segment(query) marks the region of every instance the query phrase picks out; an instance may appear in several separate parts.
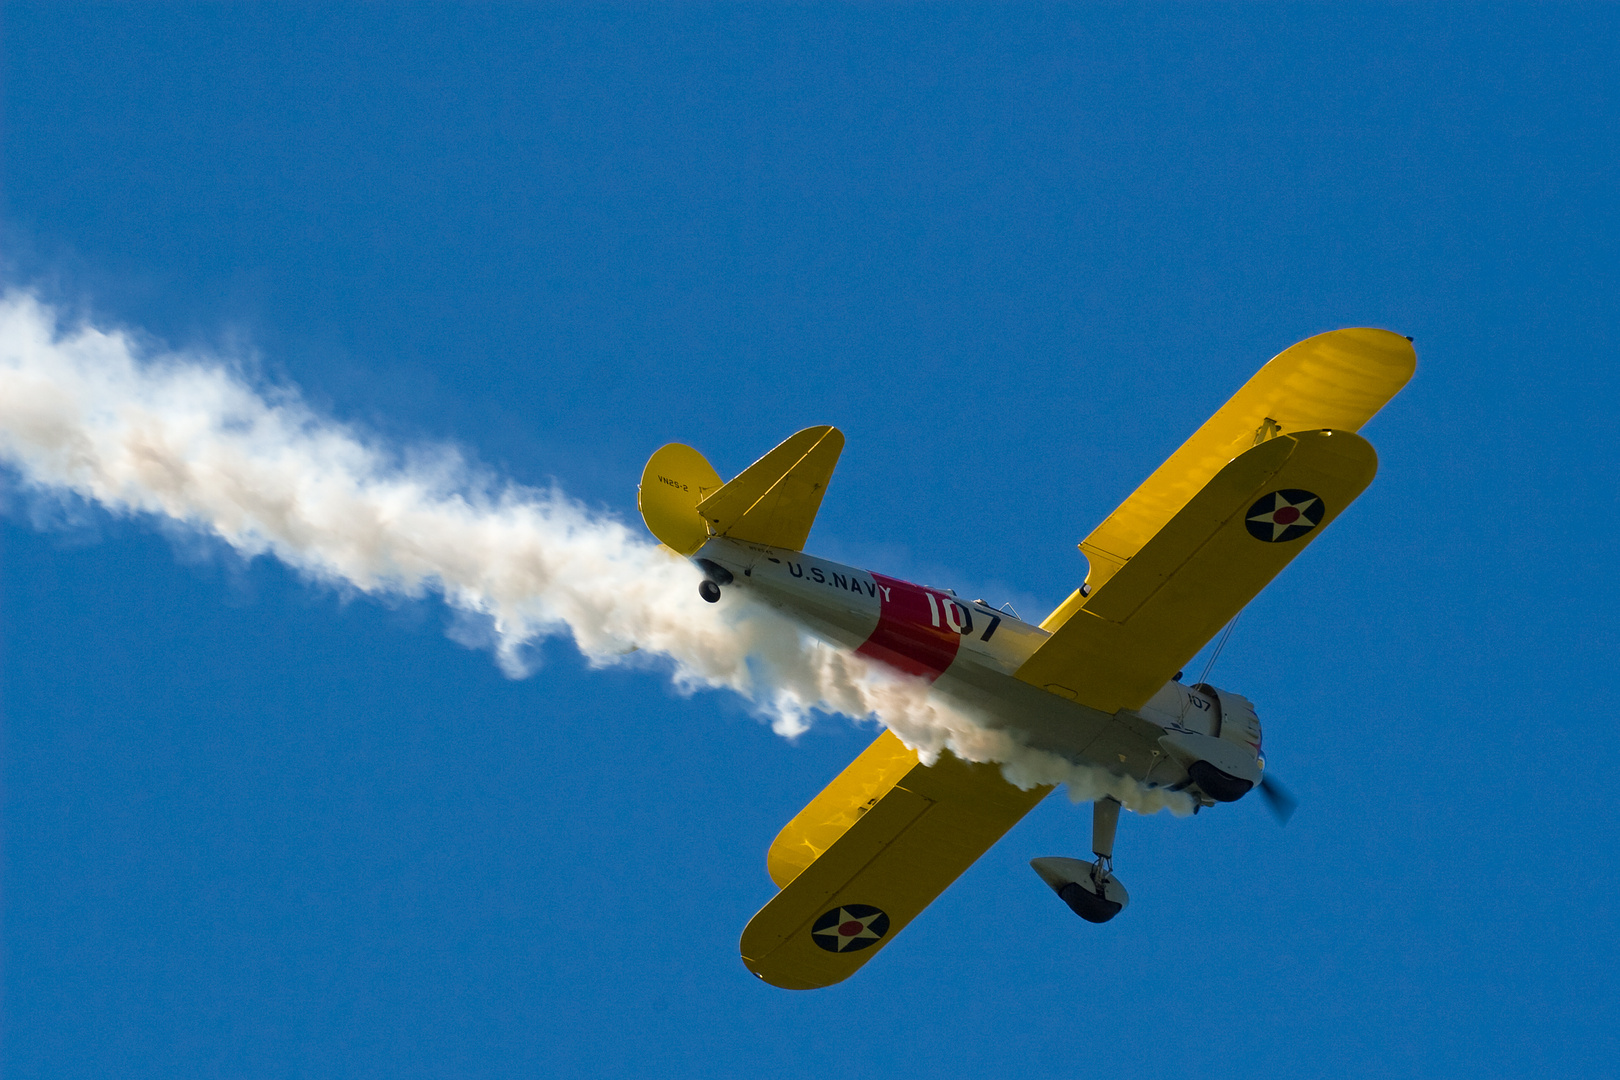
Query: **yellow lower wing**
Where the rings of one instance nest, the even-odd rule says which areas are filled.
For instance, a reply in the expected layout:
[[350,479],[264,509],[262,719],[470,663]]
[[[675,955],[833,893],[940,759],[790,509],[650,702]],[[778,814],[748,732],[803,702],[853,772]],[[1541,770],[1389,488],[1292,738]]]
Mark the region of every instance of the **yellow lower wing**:
[[770,854],[771,875],[786,886],[747,924],[740,947],[747,968],[766,981],[787,989],[813,989],[842,981],[868,961],[1052,789],[1046,787],[1022,791],[1003,780],[998,766],[966,763],[945,753],[933,767],[924,766],[887,731],[783,830]]
[[1079,604],[1057,630],[1016,672],[1017,678],[1108,713],[1141,706],[1367,487],[1377,470],[1376,452],[1361,436],[1345,431],[1314,431],[1278,436],[1245,452],[1225,466],[1102,586]]

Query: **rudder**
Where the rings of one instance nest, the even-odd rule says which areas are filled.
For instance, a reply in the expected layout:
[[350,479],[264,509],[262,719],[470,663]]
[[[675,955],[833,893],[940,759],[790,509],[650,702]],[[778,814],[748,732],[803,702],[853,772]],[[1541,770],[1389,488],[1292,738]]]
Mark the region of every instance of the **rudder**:
[[707,541],[709,534],[708,524],[697,511],[698,503],[723,486],[722,479],[700,452],[685,444],[671,443],[662,447],[652,455],[644,469],[638,494],[638,507],[649,530],[660,542],[682,555],[691,556]]

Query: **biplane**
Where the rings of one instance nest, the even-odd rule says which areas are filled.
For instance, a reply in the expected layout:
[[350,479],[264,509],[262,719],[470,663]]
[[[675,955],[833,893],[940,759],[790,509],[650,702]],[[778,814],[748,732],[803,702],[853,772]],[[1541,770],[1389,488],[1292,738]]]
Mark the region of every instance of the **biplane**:
[[[717,603],[728,589],[746,590],[826,641],[921,680],[1033,746],[1151,788],[1184,792],[1196,810],[1235,801],[1258,788],[1283,810],[1286,797],[1266,778],[1260,721],[1249,699],[1205,683],[1183,684],[1182,668],[1371,483],[1378,463],[1373,447],[1356,432],[1409,381],[1417,362],[1410,339],[1384,330],[1356,328],[1311,337],[1275,356],[1079,544],[1090,566],[1082,585],[1037,626],[1001,607],[812,556],[803,550],[845,441],[830,425],[800,430],[728,482],[691,446],[666,444],[646,464],[638,499],[645,522],[658,541],[700,567],[702,599]],[[931,766],[886,730],[779,832],[765,859],[778,892],[749,922],[741,937],[742,960],[758,977],[780,988],[811,989],[838,983],[865,964],[1052,789],[1015,787],[994,764],[969,763],[946,752]],[[1093,802],[1093,860],[1037,857],[1030,865],[1076,914],[1092,922],[1107,922],[1129,899],[1112,868],[1119,802],[1106,796]]]

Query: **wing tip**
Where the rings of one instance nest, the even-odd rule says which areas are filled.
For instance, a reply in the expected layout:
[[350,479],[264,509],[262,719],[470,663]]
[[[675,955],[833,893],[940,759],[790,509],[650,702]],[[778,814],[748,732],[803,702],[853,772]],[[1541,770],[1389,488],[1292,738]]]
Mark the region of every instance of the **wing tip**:
[[1384,369],[1388,387],[1386,401],[1406,385],[1416,371],[1416,354],[1413,338],[1390,329],[1379,327],[1348,327],[1322,333],[1306,339],[1292,348],[1311,345],[1318,347],[1331,344],[1353,344],[1351,350],[1358,361],[1371,360]]

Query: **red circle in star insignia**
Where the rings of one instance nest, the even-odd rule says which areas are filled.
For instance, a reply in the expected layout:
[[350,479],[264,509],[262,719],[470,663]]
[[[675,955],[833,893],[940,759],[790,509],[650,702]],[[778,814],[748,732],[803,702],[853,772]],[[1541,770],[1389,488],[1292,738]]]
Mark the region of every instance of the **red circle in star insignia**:
[[1315,493],[1301,489],[1282,489],[1262,496],[1250,508],[1246,516],[1245,524],[1250,534],[1259,540],[1270,543],[1287,542],[1301,538],[1310,532],[1323,520],[1326,510],[1325,502]]
[[871,947],[885,936],[890,926],[890,917],[879,908],[861,904],[845,904],[823,913],[811,927],[811,937],[815,944],[826,951],[838,953],[857,951]]

